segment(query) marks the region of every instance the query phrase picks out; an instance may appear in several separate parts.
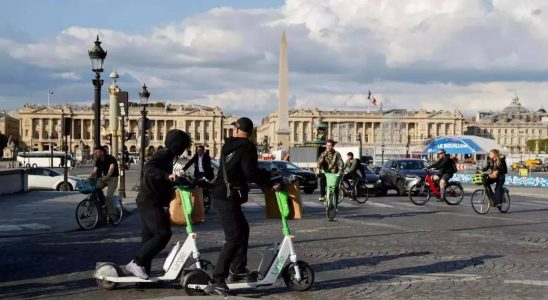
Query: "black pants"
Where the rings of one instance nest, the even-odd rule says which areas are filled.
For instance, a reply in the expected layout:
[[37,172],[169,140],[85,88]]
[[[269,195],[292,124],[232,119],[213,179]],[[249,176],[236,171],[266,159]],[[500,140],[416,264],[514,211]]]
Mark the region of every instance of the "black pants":
[[136,202],[141,216],[142,226],[141,232],[142,244],[135,257],[135,260],[137,264],[144,267],[149,275],[150,273],[152,260],[159,252],[163,250],[169,241],[172,234],[170,220],[163,206],[145,201],[143,202]]
[[214,198],[214,206],[218,215],[225,234],[225,243],[218,258],[213,275],[213,279],[217,282],[224,282],[228,276],[230,268],[234,273],[240,273],[245,270],[247,263],[247,255],[249,236],[249,225],[241,209],[241,204],[232,202],[229,200],[221,200]]
[[[321,173],[320,176],[320,195],[321,197],[325,197],[326,195],[326,188],[327,186],[325,174]],[[339,188],[338,185],[335,189],[335,194],[337,198],[339,194]]]
[[505,175],[500,175],[499,177],[494,179],[490,178],[488,178],[485,182],[487,185],[490,191],[492,191],[491,188],[491,184],[494,183],[496,184],[495,187],[494,195],[495,199],[495,203],[498,204],[502,203],[503,191],[503,186],[505,182]]

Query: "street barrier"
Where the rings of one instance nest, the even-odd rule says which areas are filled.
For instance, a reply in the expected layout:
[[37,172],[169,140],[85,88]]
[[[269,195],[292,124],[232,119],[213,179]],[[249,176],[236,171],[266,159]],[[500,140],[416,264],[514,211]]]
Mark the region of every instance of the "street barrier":
[[[544,177],[520,176],[509,176],[507,175],[505,179],[505,185],[510,186],[536,187],[548,187],[548,178]],[[462,183],[468,183],[472,184],[472,174],[455,174],[450,181],[458,181]]]
[[4,195],[28,191],[28,177],[26,173],[23,169],[11,169],[7,170],[0,170],[0,195]]

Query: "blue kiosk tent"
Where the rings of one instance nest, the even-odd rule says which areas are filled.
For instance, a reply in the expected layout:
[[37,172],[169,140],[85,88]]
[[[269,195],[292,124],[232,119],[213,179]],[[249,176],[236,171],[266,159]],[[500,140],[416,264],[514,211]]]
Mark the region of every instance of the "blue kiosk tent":
[[435,153],[444,148],[448,154],[455,155],[465,155],[474,157],[478,161],[485,160],[487,157],[491,149],[499,149],[503,154],[508,151],[493,140],[477,136],[467,135],[460,135],[456,136],[442,136],[435,139],[426,146],[425,152],[429,154]]

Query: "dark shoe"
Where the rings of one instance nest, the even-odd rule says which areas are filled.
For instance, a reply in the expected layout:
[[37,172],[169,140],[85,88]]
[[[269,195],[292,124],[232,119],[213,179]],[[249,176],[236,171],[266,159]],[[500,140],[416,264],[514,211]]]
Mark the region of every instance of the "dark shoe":
[[229,282],[253,282],[257,281],[258,273],[257,271],[249,271],[248,269],[244,269],[244,271],[240,272],[233,272],[231,269],[227,280]]
[[204,290],[205,293],[209,295],[219,295],[225,297],[229,296],[229,289],[225,282],[220,282],[212,283],[210,282],[206,287]]

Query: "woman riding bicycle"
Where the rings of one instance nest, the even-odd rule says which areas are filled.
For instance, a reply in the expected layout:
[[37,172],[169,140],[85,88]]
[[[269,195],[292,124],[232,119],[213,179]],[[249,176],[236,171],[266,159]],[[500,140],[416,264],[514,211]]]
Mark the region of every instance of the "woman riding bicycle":
[[495,203],[499,206],[502,204],[503,188],[505,181],[505,175],[507,172],[507,167],[505,159],[500,153],[499,149],[491,149],[489,155],[490,159],[488,163],[482,170],[484,172],[491,170],[491,173],[487,177],[484,183],[489,189],[491,192],[491,184],[496,182],[495,191]]

